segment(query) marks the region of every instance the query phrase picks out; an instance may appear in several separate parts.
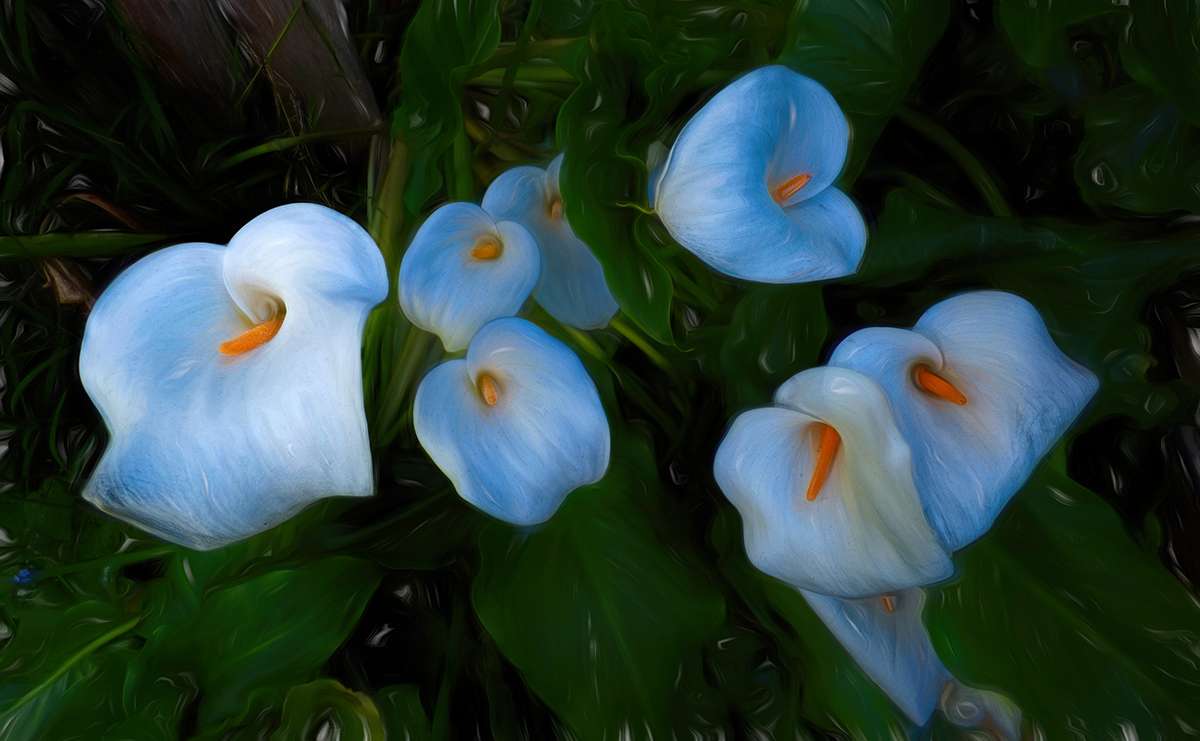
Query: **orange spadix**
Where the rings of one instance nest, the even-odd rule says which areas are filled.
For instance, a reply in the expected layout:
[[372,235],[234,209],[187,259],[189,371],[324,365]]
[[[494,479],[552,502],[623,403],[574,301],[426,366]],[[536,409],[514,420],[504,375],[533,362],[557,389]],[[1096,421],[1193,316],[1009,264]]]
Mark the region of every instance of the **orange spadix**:
[[806,494],[807,501],[814,501],[817,497],[824,482],[828,475],[829,469],[840,445],[841,438],[838,432],[832,426],[821,423],[817,423],[822,427],[820,440],[818,446],[816,466]]
[[896,608],[896,597],[893,595],[882,595],[881,598],[887,612],[894,613]]
[[497,404],[499,399],[499,391],[496,384],[492,378],[485,374],[481,374],[479,381],[479,386],[480,392],[484,400],[489,406],[493,406]]
[[788,199],[800,190],[812,179],[810,174],[805,173],[795,176],[773,190],[772,197],[778,204]]
[[561,199],[556,199],[549,205],[549,211],[551,216],[556,219],[561,217],[563,209],[563,203]]
[[922,364],[915,367],[915,378],[918,385],[927,392],[958,405],[965,405],[967,401],[966,397],[950,383],[936,374],[927,366]]
[[279,331],[284,320],[284,312],[280,313],[270,319],[255,326],[233,339],[221,344],[218,349],[222,354],[231,356],[241,354],[254,349],[270,341]]
[[497,258],[501,253],[500,245],[493,239],[485,237],[480,239],[470,253],[473,258],[484,260],[489,260]]

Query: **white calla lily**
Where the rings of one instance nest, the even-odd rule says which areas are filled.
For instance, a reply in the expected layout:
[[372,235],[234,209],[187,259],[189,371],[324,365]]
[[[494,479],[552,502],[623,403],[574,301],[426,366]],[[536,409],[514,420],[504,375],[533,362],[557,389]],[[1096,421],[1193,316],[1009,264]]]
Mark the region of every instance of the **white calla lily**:
[[892,418],[891,408],[881,389],[864,375],[847,369],[820,367],[799,373],[777,390],[775,407],[747,411],[736,418],[716,453],[713,475],[724,493],[743,515],[747,553],[756,567],[797,587],[850,600],[939,581],[953,574],[952,561],[925,519],[913,479],[909,451]]
[[82,494],[105,513],[143,528],[168,541],[206,551],[271,528],[322,496],[370,496],[374,486],[363,404],[360,358],[361,332],[368,312],[388,295],[385,263],[372,240],[355,222],[322,206],[299,204],[275,208],[250,222],[226,246],[198,243],[177,245],[149,255],[122,273],[99,298],[87,324],[80,359],[81,380],[111,431],[111,440]]
[[559,183],[563,158],[561,153],[546,169],[530,166],[517,167],[504,172],[491,183],[482,200],[482,208],[498,220],[512,220],[525,227],[533,234],[541,251],[542,278],[534,294],[537,301],[560,322],[579,329],[590,330],[605,327],[620,307],[606,284],[602,266],[586,244],[576,235],[567,218]]
[[465,500],[493,516],[517,525],[532,525],[549,519],[572,489],[599,480],[607,470],[610,452],[609,426],[594,383],[577,357],[568,347],[525,320],[508,318],[489,322],[474,336],[465,358],[448,361],[433,369],[421,382],[414,403],[414,425],[421,444]]

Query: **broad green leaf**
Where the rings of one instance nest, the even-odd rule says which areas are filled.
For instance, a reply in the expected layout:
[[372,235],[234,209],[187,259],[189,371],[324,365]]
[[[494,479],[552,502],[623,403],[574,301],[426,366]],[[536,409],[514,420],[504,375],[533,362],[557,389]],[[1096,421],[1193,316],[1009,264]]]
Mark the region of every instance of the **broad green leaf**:
[[420,687],[413,685],[396,685],[385,688],[377,693],[375,701],[385,725],[389,739],[403,739],[403,741],[430,741],[431,737],[430,722],[420,700]]
[[1012,47],[1021,59],[1037,69],[1046,70],[1063,65],[1071,60],[1070,35],[1072,28],[1096,17],[1117,13],[1128,13],[1127,3],[1116,0],[997,0],[994,7],[994,15],[997,25],[1002,28]]
[[1094,206],[1114,206],[1142,213],[1158,213],[1180,210],[1200,212],[1200,130],[1188,122],[1173,104],[1157,97],[1140,85],[1131,85],[1106,94],[1089,108],[1085,118],[1085,136],[1075,161],[1075,177],[1085,201]]
[[1135,546],[1118,518],[1100,499],[1065,476],[1061,454],[1036,474],[988,536],[961,552],[962,573],[947,585],[932,590],[927,616],[941,657],[962,681],[1002,690],[1041,726],[1046,738],[1069,738],[1082,730],[1081,720],[1093,734],[1120,733],[1127,737],[1184,737],[1200,726],[1200,674],[1196,661],[1200,627],[1200,611],[1195,598],[1152,557]]
[[1200,98],[1195,94],[1200,87],[1200,55],[1197,51],[1197,38],[1200,34],[1200,5],[1189,2],[1138,2],[1130,4],[1132,20],[1122,37],[1121,58],[1127,73],[1160,96],[1169,99],[1193,125],[1200,126]]
[[[150,632],[141,655],[131,667],[125,695],[136,709],[138,689],[149,687],[162,676],[193,675],[202,692],[199,720],[205,726],[228,719],[244,708],[246,696],[255,688],[281,688],[311,679],[350,632],[379,581],[378,571],[369,561],[335,556],[313,561],[293,570],[275,570],[237,585],[197,597],[193,603],[194,616],[185,620],[186,608],[179,608]],[[178,593],[185,593],[186,587],[180,585]]]
[[946,0],[862,0],[858,2],[839,0],[805,0],[789,18],[787,39],[777,61],[823,84],[839,103],[851,124],[851,146],[841,182],[852,183],[863,169],[866,158],[887,122],[909,95],[928,56],[944,33],[950,16],[950,3]]
[[720,355],[721,362],[718,374],[726,389],[726,399],[730,415],[743,408],[762,405],[770,399],[776,388],[793,375],[821,362],[820,352],[828,329],[820,287],[817,283],[793,286],[754,286],[748,289],[735,309],[728,327],[724,332]]
[[627,734],[631,737],[669,735],[675,723],[687,724],[676,688],[681,681],[703,685],[700,669],[701,648],[724,617],[723,599],[680,556],[678,549],[662,541],[647,516],[645,499],[658,495],[659,487],[645,451],[635,442],[615,445],[617,455],[605,480],[574,491],[550,522],[534,530],[518,531],[498,523],[481,534],[482,567],[473,587],[472,601],[483,625],[507,659],[517,667],[532,691],[580,737]]

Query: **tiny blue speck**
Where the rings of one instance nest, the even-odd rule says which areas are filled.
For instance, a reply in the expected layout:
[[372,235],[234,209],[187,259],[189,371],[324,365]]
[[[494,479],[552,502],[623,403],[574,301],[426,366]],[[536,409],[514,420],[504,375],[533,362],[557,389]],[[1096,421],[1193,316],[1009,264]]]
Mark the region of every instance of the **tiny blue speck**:
[[25,568],[20,570],[11,580],[12,583],[17,584],[25,584],[31,581],[34,574],[30,569]]

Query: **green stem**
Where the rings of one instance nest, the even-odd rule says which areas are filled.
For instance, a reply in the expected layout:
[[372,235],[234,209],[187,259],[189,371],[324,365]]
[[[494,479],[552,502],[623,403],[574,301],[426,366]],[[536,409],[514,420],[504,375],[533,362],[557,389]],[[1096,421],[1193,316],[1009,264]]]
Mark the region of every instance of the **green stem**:
[[[520,66],[519,61],[514,61],[505,71],[491,116],[491,122],[486,139],[478,144],[474,152],[476,159],[491,146],[495,140],[497,133],[504,125],[516,75]],[[514,60],[520,60],[525,53],[534,27],[541,11],[542,0],[531,0],[528,12],[520,34],[513,50]]]
[[141,618],[139,617],[123,624],[106,633],[85,646],[56,669],[48,678],[22,697],[6,710],[4,714],[10,717],[45,691],[57,681],[76,664],[105,644],[127,632],[137,625]]
[[672,365],[660,354],[633,328],[626,324],[620,318],[613,318],[610,322],[610,326],[642,351],[650,360],[673,376],[675,371]]
[[432,720],[432,738],[436,741],[443,741],[451,738],[450,718],[450,696],[458,671],[458,662],[452,652],[463,647],[463,609],[460,597],[454,600],[447,644],[450,648],[447,654],[440,683]]
[[528,63],[526,64],[514,64],[505,69],[498,68],[482,73],[471,79],[470,84],[484,86],[500,85],[511,69],[514,83],[550,85],[577,84],[577,78],[568,71],[557,65],[550,65],[542,63]]
[[999,189],[981,162],[960,142],[948,131],[926,116],[906,106],[901,106],[895,116],[908,126],[940,147],[949,154],[972,181],[983,197],[993,215],[1000,217],[1012,217],[1012,211],[1004,199]]

